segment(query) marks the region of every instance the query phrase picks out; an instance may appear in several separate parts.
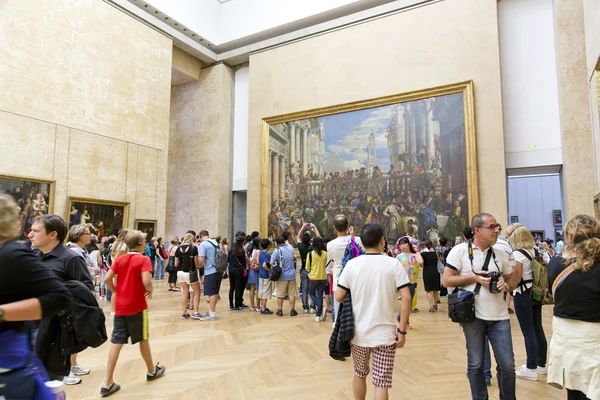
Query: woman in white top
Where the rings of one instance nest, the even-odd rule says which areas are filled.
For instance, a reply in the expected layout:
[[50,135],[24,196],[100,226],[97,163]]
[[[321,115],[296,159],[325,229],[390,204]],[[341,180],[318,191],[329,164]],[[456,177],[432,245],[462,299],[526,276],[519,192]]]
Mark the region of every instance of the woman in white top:
[[517,223],[509,225],[506,232],[513,250],[515,262],[513,273],[522,277],[520,285],[513,291],[515,311],[524,337],[527,356],[527,363],[516,370],[516,376],[523,379],[538,380],[538,374],[546,374],[547,342],[542,325],[542,304],[533,300],[530,296],[533,278],[532,260],[536,255],[534,248],[535,243],[533,237],[527,228]]

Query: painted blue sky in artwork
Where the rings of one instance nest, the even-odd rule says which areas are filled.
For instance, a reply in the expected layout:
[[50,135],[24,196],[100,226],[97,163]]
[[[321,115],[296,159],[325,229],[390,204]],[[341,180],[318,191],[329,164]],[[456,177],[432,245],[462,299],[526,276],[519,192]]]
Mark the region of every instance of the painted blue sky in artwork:
[[334,172],[360,168],[366,165],[368,140],[370,133],[374,132],[376,139],[376,149],[378,165],[384,172],[390,170],[389,150],[387,146],[386,129],[389,125],[391,112],[396,106],[392,105],[352,112],[321,117],[317,119],[323,123],[325,135],[325,157],[324,172]]

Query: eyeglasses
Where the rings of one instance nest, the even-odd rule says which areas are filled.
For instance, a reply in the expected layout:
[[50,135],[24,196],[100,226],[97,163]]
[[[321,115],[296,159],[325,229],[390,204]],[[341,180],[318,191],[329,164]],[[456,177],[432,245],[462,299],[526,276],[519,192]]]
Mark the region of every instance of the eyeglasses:
[[491,224],[493,225],[485,226],[479,226],[475,228],[489,229],[492,230],[497,230],[501,231],[502,229],[501,224]]
[[91,233],[89,232],[84,232],[83,235],[91,235]]

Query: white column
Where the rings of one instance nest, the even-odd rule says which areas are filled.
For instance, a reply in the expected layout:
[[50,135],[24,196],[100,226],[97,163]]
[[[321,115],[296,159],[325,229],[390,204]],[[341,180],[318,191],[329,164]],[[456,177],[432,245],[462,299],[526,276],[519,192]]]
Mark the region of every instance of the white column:
[[427,111],[426,116],[426,150],[427,160],[426,165],[430,165],[435,155],[434,134],[434,130],[433,125],[434,125],[432,109],[432,100],[428,99],[430,100],[426,100],[426,107]]
[[280,192],[279,193],[279,198],[281,201],[285,201],[285,190],[286,164],[284,156],[282,155],[279,160],[279,178],[280,176],[279,188]]
[[296,143],[295,134],[296,136],[296,126],[295,122],[291,122],[289,128],[291,145],[290,152],[290,162],[291,164],[295,163],[296,159],[295,149]]
[[308,128],[304,128],[303,131],[303,174],[307,176],[308,170],[309,157],[308,148]]
[[301,158],[300,148],[301,144],[301,130],[299,125],[295,131],[296,138],[295,149],[295,158],[296,162],[298,162],[299,171],[301,172],[301,166],[300,162]]
[[272,162],[272,201],[276,204],[278,204],[279,192],[279,170],[278,155],[273,151]]

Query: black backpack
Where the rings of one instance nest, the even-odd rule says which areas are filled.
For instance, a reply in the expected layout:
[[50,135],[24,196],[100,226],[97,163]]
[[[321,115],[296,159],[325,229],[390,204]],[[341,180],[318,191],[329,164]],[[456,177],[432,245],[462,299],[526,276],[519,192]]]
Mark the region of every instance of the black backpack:
[[269,279],[272,281],[277,281],[279,280],[281,276],[283,271],[282,267],[283,263],[283,257],[281,251],[282,250],[276,249],[279,253],[279,261],[272,263],[269,272]]

